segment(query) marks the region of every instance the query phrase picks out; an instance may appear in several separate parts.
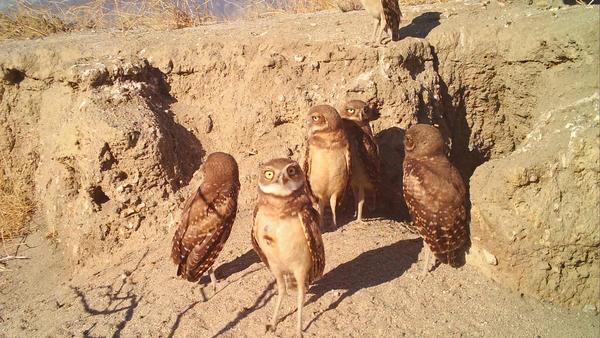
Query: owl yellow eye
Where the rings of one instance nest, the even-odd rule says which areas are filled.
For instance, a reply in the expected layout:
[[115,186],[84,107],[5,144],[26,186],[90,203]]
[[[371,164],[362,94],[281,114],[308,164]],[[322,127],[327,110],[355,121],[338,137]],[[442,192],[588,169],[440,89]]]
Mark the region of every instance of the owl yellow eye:
[[355,110],[356,109],[350,108],[346,110],[349,112],[347,113],[354,114]]
[[315,121],[317,121],[321,118],[318,116],[312,116],[312,120]]
[[289,176],[295,176],[297,173],[297,171],[295,167],[291,167],[287,169],[287,172]]
[[269,170],[264,172],[264,177],[268,180],[272,180],[274,176],[274,172],[271,170]]

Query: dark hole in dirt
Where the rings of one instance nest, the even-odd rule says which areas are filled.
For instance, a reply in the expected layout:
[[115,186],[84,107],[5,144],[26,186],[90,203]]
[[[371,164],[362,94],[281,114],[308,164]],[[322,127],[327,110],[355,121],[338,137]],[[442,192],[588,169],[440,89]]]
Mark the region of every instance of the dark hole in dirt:
[[23,81],[25,77],[25,73],[19,70],[15,69],[8,69],[5,73],[3,77],[5,81],[6,81],[10,84],[14,85],[18,84]]
[[94,186],[88,190],[88,192],[94,203],[98,205],[101,205],[109,201],[110,199],[104,192],[100,186]]

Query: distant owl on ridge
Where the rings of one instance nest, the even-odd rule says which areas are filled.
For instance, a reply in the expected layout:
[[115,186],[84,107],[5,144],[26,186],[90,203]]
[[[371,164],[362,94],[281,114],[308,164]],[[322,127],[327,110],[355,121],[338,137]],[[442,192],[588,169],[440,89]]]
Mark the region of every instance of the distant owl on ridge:
[[399,27],[402,14],[399,5],[398,0],[361,0],[361,2],[366,11],[375,19],[374,24],[374,28],[372,36],[372,41],[378,44],[381,43],[382,35],[384,30],[388,31],[392,41],[398,41],[400,38],[400,31]]
[[405,156],[403,167],[403,192],[411,216],[420,235],[424,238],[426,253],[424,273],[430,270],[429,260],[431,251],[438,260],[453,267],[459,267],[462,263],[462,256],[469,242],[466,203],[466,187],[460,174],[443,152],[444,142],[439,130],[431,125],[417,124],[406,131],[404,144]]

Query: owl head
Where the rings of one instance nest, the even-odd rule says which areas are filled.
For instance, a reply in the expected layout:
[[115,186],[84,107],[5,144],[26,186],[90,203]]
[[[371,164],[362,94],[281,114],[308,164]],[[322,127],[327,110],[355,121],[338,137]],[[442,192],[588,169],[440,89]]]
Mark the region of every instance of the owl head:
[[342,126],[342,121],[340,116],[335,108],[329,105],[318,105],[313,107],[309,110],[308,119],[310,130],[310,135],[320,132],[324,132],[335,131],[339,130]]
[[426,124],[418,124],[411,127],[406,131],[404,141],[404,148],[406,156],[416,157],[437,155],[444,154],[443,150],[444,148],[444,142],[441,133],[436,127]]
[[359,100],[352,100],[345,103],[340,113],[341,118],[358,122],[365,122],[369,120],[368,112],[368,108],[367,104],[363,101]]
[[305,181],[305,176],[297,162],[286,158],[280,158],[271,160],[259,167],[259,191],[265,194],[281,197],[286,197],[304,189]]
[[204,183],[207,183],[217,185],[224,185],[235,184],[239,185],[239,175],[238,166],[236,160],[229,154],[221,152],[216,152],[210,154],[206,159],[201,169],[204,179]]

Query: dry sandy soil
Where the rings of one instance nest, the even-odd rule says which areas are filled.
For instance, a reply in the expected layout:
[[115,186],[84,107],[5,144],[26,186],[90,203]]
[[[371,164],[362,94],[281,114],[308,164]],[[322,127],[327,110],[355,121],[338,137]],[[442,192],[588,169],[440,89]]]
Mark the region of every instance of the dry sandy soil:
[[[274,305],[274,289],[273,278],[251,249],[249,234],[251,210],[242,206],[230,239],[217,263],[216,276],[221,279],[217,293],[213,294],[210,287],[204,289],[209,301],[204,301],[203,285],[209,281],[205,277],[198,286],[174,277],[175,269],[168,257],[170,234],[161,239],[149,240],[147,246],[97,258],[84,268],[66,266],[39,234],[28,238],[27,243],[34,248],[19,251],[31,259],[10,265],[12,271],[5,273],[2,288],[2,334],[6,336],[85,336],[94,337],[117,336],[175,336],[224,337],[293,336],[295,324],[295,297],[285,298],[282,312],[285,318],[279,325],[275,335],[265,333],[265,327]],[[327,259],[326,272],[322,279],[310,289],[305,314],[306,337],[334,336],[339,337],[458,336],[481,337],[594,337],[598,335],[599,325],[597,315],[563,309],[509,292],[478,274],[470,265],[456,270],[442,265],[426,277],[422,277],[419,257],[423,242],[394,221],[373,220],[363,224],[352,222],[324,236]]]
[[[579,8],[550,9],[533,6],[512,7],[495,2],[486,7],[470,2],[404,8],[403,32],[411,37],[391,46],[376,49],[365,44],[371,25],[364,11],[341,13],[328,12],[221,24],[172,32],[112,32],[71,34],[37,41],[3,43],[5,65],[21,71],[5,71],[5,101],[21,102],[22,110],[12,106],[23,122],[11,124],[11,115],[0,120],[11,135],[8,159],[24,184],[34,186],[40,212],[33,218],[39,229],[24,239],[17,252],[29,259],[10,261],[0,275],[0,337],[82,336],[87,337],[174,336],[223,337],[293,336],[295,321],[295,297],[284,299],[283,319],[274,335],[264,331],[274,305],[273,278],[252,250],[249,236],[254,195],[254,171],[259,160],[288,155],[298,158],[305,131],[295,120],[314,102],[343,99],[348,92],[322,89],[353,77],[364,80],[362,67],[381,61],[381,73],[372,76],[379,87],[355,85],[360,95],[386,98],[381,120],[374,123],[382,146],[394,148],[386,136],[424,116],[453,132],[454,150],[465,178],[483,161],[504,156],[524,139],[535,115],[572,99],[574,91],[597,91],[597,76],[582,74],[584,90],[553,87],[538,74],[571,74],[561,66],[577,68],[572,60],[583,60],[587,50],[596,53],[593,34],[597,34],[598,10]],[[599,337],[600,322],[596,312],[550,304],[502,287],[469,265],[456,269],[440,266],[427,276],[421,276],[421,240],[406,228],[406,215],[383,210],[394,217],[375,217],[360,225],[346,215],[342,228],[324,234],[327,262],[323,278],[310,288],[305,308],[305,335],[311,337],[485,336],[492,337]],[[181,201],[199,184],[194,174],[206,152],[228,150],[238,158],[243,175],[239,210],[231,236],[216,264],[219,281],[217,293],[206,287],[207,277],[195,284],[178,279],[169,257],[171,238]],[[591,44],[572,42],[574,56],[555,58],[552,50],[538,56],[543,62],[529,59],[505,63],[515,68],[504,68],[481,52],[481,64],[497,64],[490,72],[506,75],[500,83],[449,49],[473,45],[465,31],[495,32],[509,53],[530,41],[512,41],[509,35],[531,28],[530,39],[547,34],[544,27],[558,19],[555,30],[570,30],[563,23],[580,23],[579,17],[593,24]],[[143,56],[153,65],[114,66],[121,73],[85,78],[62,74],[54,68],[84,56],[103,60],[105,54],[131,61],[131,55]],[[149,104],[135,95],[163,95],[134,83],[143,80],[145,70],[165,73],[173,101]],[[116,116],[141,131],[112,137]],[[463,60],[470,89],[451,81],[452,67],[459,69]],[[433,58],[424,39],[432,32],[445,59]],[[86,170],[87,149],[100,152],[100,169]],[[383,67],[387,51],[400,53],[401,69]],[[113,145],[130,142],[133,151],[144,145],[139,162],[131,161],[130,148]],[[387,87],[381,79],[389,69],[402,74]],[[444,107],[462,107],[463,115],[455,118],[448,112],[435,114]],[[52,139],[54,129],[85,141]],[[122,213],[132,208],[146,216],[134,222]],[[79,106],[81,116],[53,114]],[[532,85],[531,95],[515,95],[519,86]],[[68,164],[72,170],[56,169],[51,162],[58,159]],[[151,157],[173,147],[174,158]],[[38,135],[26,128],[38,124],[48,133]],[[134,178],[142,187],[136,193],[134,185],[117,186]],[[210,88],[224,77],[231,87]],[[289,47],[278,54],[268,52],[283,43]],[[470,133],[458,121],[466,112]],[[118,199],[123,190],[141,198]],[[95,116],[96,107],[103,115],[84,124],[79,121]],[[4,243],[12,254],[19,241]],[[510,109],[531,112],[516,118]],[[40,117],[25,113],[27,109],[41,110]],[[442,94],[448,96],[444,105],[435,103]],[[93,143],[107,134],[113,141]],[[222,48],[229,61],[219,64]],[[533,99],[550,93],[552,101]],[[442,77],[449,86],[439,93]],[[46,234],[56,229],[59,235],[47,239]],[[492,51],[497,43],[491,42],[484,47]],[[483,113],[498,106],[491,117]],[[126,115],[110,109],[121,106]],[[70,177],[52,181],[55,174]],[[87,98],[88,109],[77,100]],[[97,188],[87,189],[86,178]],[[530,23],[531,27],[518,26],[521,21]],[[547,39],[553,48],[561,43]],[[247,55],[267,55],[246,60]],[[299,88],[281,93],[279,88]],[[555,89],[567,94],[552,96]],[[80,62],[70,69],[87,66]],[[503,95],[493,96],[500,87]],[[269,82],[258,81],[263,74]]]

